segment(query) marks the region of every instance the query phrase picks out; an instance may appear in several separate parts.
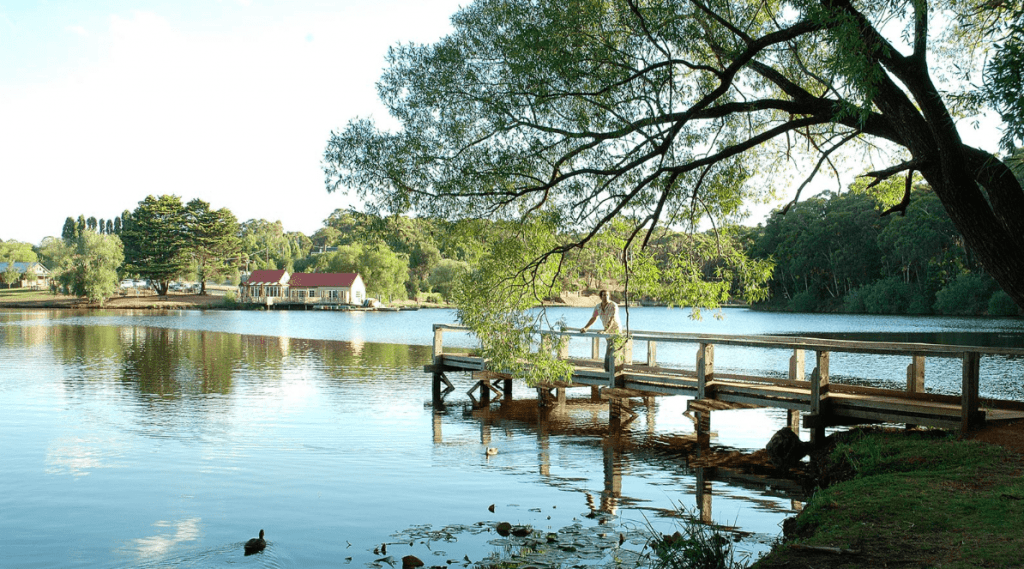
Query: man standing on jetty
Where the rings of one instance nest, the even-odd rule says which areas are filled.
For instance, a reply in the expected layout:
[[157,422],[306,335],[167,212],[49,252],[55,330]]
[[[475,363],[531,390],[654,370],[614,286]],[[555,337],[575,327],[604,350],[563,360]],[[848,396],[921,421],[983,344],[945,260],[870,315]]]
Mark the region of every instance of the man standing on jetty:
[[613,334],[619,332],[620,328],[618,305],[609,299],[609,291],[605,289],[599,292],[600,302],[595,308],[592,316],[585,326],[580,331],[585,334],[591,325],[600,317],[605,333]]
[[[592,326],[600,316],[605,333],[610,334],[617,334],[620,330],[620,322],[619,318],[618,305],[609,299],[609,293],[607,289],[599,291],[600,303],[595,308],[592,316],[585,326],[580,329],[581,333],[586,333],[591,325]],[[615,342],[611,337],[607,341],[607,346],[605,358],[606,361],[613,357],[618,360],[620,353],[614,347]]]

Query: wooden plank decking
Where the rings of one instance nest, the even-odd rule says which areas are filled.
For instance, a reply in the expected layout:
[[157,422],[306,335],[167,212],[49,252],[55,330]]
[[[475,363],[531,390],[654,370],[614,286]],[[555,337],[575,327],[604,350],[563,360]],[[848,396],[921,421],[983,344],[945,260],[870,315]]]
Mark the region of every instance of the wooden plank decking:
[[[583,336],[593,340],[592,358],[571,358],[564,352],[559,355],[573,365],[572,387],[592,387],[610,399],[664,395],[683,395],[695,398],[696,409],[735,406],[775,407],[804,413],[804,424],[820,435],[827,426],[880,422],[968,430],[988,421],[1024,418],[1024,402],[979,398],[979,364],[982,356],[1008,356],[1024,360],[1024,349],[939,345],[915,343],[863,342],[780,336],[736,336],[650,332],[633,332],[620,352],[620,365],[599,358],[598,342],[607,338],[602,334],[550,331],[542,331],[557,336]],[[908,356],[907,390],[898,390],[846,385],[830,382],[829,364],[831,352]],[[714,345],[744,346],[792,352],[788,379],[732,374],[716,374],[714,370]],[[440,380],[437,375],[449,371],[479,372],[487,369],[487,361],[471,353],[445,353],[443,346],[443,332],[468,332],[465,328],[435,324],[433,361],[424,370],[435,374],[435,386]],[[962,361],[962,395],[955,396],[926,393],[924,386],[925,358],[954,358]],[[698,344],[695,367],[686,370],[656,363],[657,343]],[[632,343],[645,340],[648,353],[644,364],[633,361]],[[804,376],[805,353],[813,352],[815,366],[810,378]],[[563,389],[566,385],[545,387]]]

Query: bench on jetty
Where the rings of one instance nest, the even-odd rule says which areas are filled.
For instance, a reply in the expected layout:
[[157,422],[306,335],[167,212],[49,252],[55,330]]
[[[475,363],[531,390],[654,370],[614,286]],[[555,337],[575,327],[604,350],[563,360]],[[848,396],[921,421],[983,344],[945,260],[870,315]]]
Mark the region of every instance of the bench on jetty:
[[[745,336],[631,331],[616,356],[599,348],[610,336],[598,333],[546,330],[536,332],[556,339],[582,337],[591,341],[590,358],[569,357],[568,340],[544,344],[560,346],[558,356],[572,364],[572,382],[537,385],[542,402],[555,391],[555,402],[564,401],[566,388],[590,386],[593,395],[609,400],[611,417],[616,418],[625,409],[624,400],[665,395],[682,395],[694,398],[687,405],[703,424],[711,411],[755,407],[774,407],[788,410],[790,428],[798,429],[801,412],[804,426],[811,431],[812,443],[822,439],[826,427],[875,423],[892,423],[970,430],[992,421],[1024,418],[1024,402],[979,398],[980,364],[982,356],[1024,357],[1024,349],[908,343],[870,342],[782,336]],[[492,392],[510,398],[513,378],[501,370],[488,370],[488,362],[472,351],[446,351],[443,342],[445,332],[472,333],[468,328],[435,323],[432,362],[423,369],[433,375],[434,404],[441,404],[445,394],[454,388],[445,374],[449,372],[472,372],[477,381],[471,392],[479,387],[482,401],[488,401]],[[850,385],[830,382],[830,354],[841,353],[907,357],[905,390]],[[788,377],[783,378],[715,372],[715,345],[780,350],[790,353]],[[961,361],[961,396],[925,392],[925,363],[927,358],[951,358]],[[688,344],[697,346],[694,367],[666,366],[657,362],[658,344]],[[640,341],[646,342],[646,359],[633,361],[633,344]],[[807,377],[805,368],[809,353],[813,358],[813,372]],[[505,382],[502,391],[493,387],[494,380]]]

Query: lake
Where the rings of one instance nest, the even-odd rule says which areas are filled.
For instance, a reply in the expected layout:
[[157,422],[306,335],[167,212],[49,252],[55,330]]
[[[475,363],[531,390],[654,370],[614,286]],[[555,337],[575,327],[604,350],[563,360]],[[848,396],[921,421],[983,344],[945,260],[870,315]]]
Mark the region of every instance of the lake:
[[[555,542],[534,547],[564,557],[540,556],[533,565],[634,565],[643,551],[645,528],[674,532],[676,509],[696,510],[730,530],[739,553],[753,558],[767,550],[802,497],[784,484],[690,468],[684,450],[694,434],[683,397],[661,397],[621,432],[609,432],[607,407],[576,397],[565,413],[550,415],[537,409],[534,392],[517,381],[514,401],[474,410],[466,393],[472,381],[457,373],[445,412],[435,413],[430,403],[430,376],[422,371],[430,356],[431,324],[454,321],[448,310],[422,310],[414,312],[361,313],[213,311],[151,312],[0,311],[0,565],[7,567],[112,567],[327,566],[386,567],[412,553],[430,565],[471,566],[519,552],[523,541],[499,536],[492,528],[501,520],[557,535]],[[686,309],[638,308],[628,311],[632,329],[733,334],[787,334],[1022,347],[1024,322],[1017,319],[939,318],[771,314],[733,308],[694,322]],[[784,410],[742,410],[712,414],[713,445],[743,451],[759,450],[785,422]],[[982,359],[982,395],[1024,400],[1022,364],[1005,358]],[[903,386],[902,366],[846,362],[837,353],[832,360],[834,380]],[[716,369],[785,373],[786,361],[746,349],[716,351]],[[959,362],[929,361],[926,382],[930,391],[959,392]],[[590,309],[558,308],[547,312],[547,319],[579,327],[589,318]],[[263,528],[269,545],[262,554],[243,556],[242,543]],[[658,361],[693,363],[693,351],[659,347]],[[471,337],[446,334],[445,345],[472,345]]]

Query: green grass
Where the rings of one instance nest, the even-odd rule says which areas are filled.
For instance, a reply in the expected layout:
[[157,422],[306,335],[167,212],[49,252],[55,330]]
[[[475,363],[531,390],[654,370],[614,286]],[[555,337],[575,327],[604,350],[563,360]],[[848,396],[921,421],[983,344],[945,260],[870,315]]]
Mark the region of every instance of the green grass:
[[[1001,567],[1019,565],[1024,556],[1024,486],[1019,460],[1009,456],[1001,447],[970,441],[889,433],[868,434],[836,448],[829,459],[852,469],[855,478],[816,492],[797,521],[798,544],[857,550],[860,554],[835,558],[833,567],[919,566],[968,567]],[[782,545],[758,565],[772,568],[797,553]]]
[[54,297],[48,290],[38,290],[26,288],[0,288],[0,301],[6,300],[9,301],[28,301],[46,299]]

